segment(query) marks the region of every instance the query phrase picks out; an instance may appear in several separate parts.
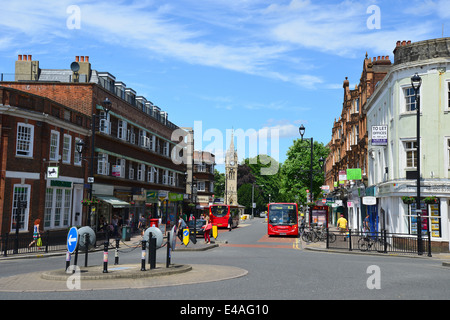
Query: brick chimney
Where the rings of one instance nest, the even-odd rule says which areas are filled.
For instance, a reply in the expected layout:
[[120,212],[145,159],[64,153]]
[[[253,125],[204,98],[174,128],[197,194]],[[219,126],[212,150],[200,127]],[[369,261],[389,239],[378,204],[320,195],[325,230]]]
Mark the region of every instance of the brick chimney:
[[39,61],[32,61],[32,55],[23,55],[19,54],[18,59],[15,63],[15,81],[37,81],[39,76]]

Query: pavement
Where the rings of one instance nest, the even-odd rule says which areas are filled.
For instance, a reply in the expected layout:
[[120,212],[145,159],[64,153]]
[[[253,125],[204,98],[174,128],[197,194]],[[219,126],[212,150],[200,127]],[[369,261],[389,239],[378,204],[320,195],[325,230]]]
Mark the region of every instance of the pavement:
[[[72,272],[68,273],[63,269],[41,272],[36,272],[0,278],[0,292],[53,292],[77,290],[98,290],[159,287],[208,282],[220,281],[242,277],[248,274],[248,270],[231,266],[209,265],[192,264],[186,265],[170,264],[168,268],[163,264],[156,264],[156,269],[150,269],[148,263],[142,271],[140,263],[115,265],[110,261],[106,273],[103,272],[103,266],[91,266],[87,267],[71,266]],[[450,267],[450,253],[438,253],[429,258],[425,253],[423,256],[413,255],[388,254],[373,252],[362,252],[358,250],[353,251],[334,249],[326,249],[324,242],[306,243],[299,239],[297,243],[297,249],[307,250],[330,253],[389,256],[439,260],[443,266]],[[204,251],[219,247],[221,243],[219,241],[206,244],[203,239],[198,239],[196,244],[190,242],[186,247],[177,240],[175,251]],[[53,252],[49,253],[32,253],[17,255],[11,255],[7,257],[0,257],[0,260],[15,259],[43,258],[48,256],[65,255],[65,252]],[[140,246],[141,236],[136,236],[127,241],[121,242],[121,247],[136,248]]]

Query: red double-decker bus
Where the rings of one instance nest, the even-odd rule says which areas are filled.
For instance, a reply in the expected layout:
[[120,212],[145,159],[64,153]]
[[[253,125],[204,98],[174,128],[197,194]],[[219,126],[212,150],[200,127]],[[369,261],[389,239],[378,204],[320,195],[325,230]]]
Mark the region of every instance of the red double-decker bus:
[[219,228],[227,228],[230,214],[232,218],[232,228],[237,227],[239,223],[239,210],[237,206],[227,205],[221,205],[210,205],[210,215],[211,223]]
[[299,236],[298,221],[298,208],[296,203],[269,203],[268,206],[267,222],[268,224],[268,236],[274,235]]

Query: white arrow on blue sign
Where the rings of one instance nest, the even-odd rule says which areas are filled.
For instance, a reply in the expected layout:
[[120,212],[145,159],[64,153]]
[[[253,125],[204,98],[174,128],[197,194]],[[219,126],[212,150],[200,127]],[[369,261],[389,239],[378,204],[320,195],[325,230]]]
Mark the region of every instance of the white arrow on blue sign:
[[76,227],[72,227],[69,231],[67,238],[67,248],[70,253],[73,253],[75,250],[77,246],[78,242],[78,232]]

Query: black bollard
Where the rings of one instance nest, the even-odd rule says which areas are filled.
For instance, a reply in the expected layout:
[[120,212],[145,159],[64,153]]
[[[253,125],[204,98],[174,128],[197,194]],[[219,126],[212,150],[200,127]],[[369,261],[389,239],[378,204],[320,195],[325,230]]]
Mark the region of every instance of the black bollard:
[[169,268],[170,262],[170,253],[171,255],[170,251],[171,249],[170,240],[171,242],[170,235],[170,231],[167,235],[167,246],[166,263],[166,268]]
[[116,242],[115,255],[115,263],[113,264],[118,265],[119,263],[119,246],[120,238],[116,238]]
[[103,262],[103,273],[108,273],[108,250],[109,242],[107,241],[105,241],[104,244]]
[[85,251],[86,249],[85,256],[85,267],[89,266],[88,265],[88,256],[89,246],[89,242],[90,238],[88,233],[86,233],[85,236]]
[[146,264],[145,260],[146,250],[146,242],[144,239],[142,242],[142,246],[141,263],[141,271],[146,271],[145,266],[145,262]]
[[156,267],[156,238],[154,237],[152,237],[152,233],[150,233],[149,236],[150,241],[149,242],[149,259],[150,269],[155,269]]

